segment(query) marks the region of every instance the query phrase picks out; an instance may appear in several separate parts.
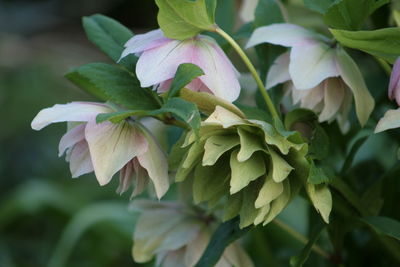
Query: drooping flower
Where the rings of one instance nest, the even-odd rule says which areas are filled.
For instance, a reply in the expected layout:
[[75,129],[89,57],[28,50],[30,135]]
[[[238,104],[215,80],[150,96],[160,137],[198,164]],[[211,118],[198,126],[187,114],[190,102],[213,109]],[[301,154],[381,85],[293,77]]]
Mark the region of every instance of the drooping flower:
[[[383,118],[380,119],[375,130],[375,134],[390,129],[400,128],[400,108],[399,108],[395,110],[389,110],[385,113]],[[388,91],[388,95],[390,100],[395,100],[400,107],[400,57],[394,62],[393,69],[391,74],[390,81]]]
[[142,87],[157,86],[159,93],[168,90],[171,82],[174,77],[179,65],[185,63],[191,63],[200,67],[205,74],[193,80],[187,87],[191,90],[209,92],[226,100],[231,102],[237,99],[240,93],[240,85],[238,81],[239,73],[232,64],[223,51],[218,45],[215,40],[208,36],[201,35],[182,41],[170,39],[164,36],[162,30],[158,29],[149,32],[145,34],[136,35],[125,44],[126,49],[123,52],[121,58],[131,54],[139,55],[139,59],[136,66],[136,73]]
[[[144,200],[137,200],[132,203],[133,208],[141,212],[141,214],[137,222],[134,234],[134,241],[132,253],[133,257],[136,262],[145,262],[149,261],[156,255],[156,266],[165,267],[179,266],[192,267],[196,264],[204,252],[211,238],[211,234],[215,228],[215,223],[210,216],[206,216],[202,211],[177,202],[159,202]],[[216,265],[218,267],[250,267],[254,266],[251,260],[241,246],[239,242],[235,242],[226,248],[221,258]]]
[[390,79],[388,94],[389,94],[389,98],[390,100],[394,100],[394,98],[399,106],[400,106],[400,57],[399,57],[394,64]]
[[74,178],[94,171],[100,185],[106,185],[119,170],[120,172],[120,185],[117,191],[121,193],[127,190],[132,183],[136,184],[133,195],[141,193],[147,183],[148,178],[152,179],[158,199],[162,197],[168,189],[169,185],[167,161],[163,151],[145,127],[138,122],[125,121],[115,124],[107,121],[100,123],[96,123],[97,114],[115,112],[109,106],[100,103],[82,102],[73,102],[68,104],[58,105],[41,110],[34,119],[31,126],[35,130],[40,130],[50,124],[57,122],[68,122],[68,132],[60,139],[59,150],[59,157],[66,153],[66,159],[70,164],[71,173]]
[[[245,119],[217,105],[214,113],[201,124],[199,141],[193,132],[188,133],[182,145],[187,151],[177,169],[176,178],[177,182],[192,178],[193,186],[193,196],[195,203],[208,202],[212,207],[218,203],[224,206],[223,220],[228,220],[240,214],[240,228],[251,225],[266,224],[272,221],[289,203],[292,198],[298,193],[302,182],[296,176],[296,171],[290,162],[290,158],[297,154],[304,159],[308,147],[293,132],[282,134],[270,124],[262,121]],[[329,204],[331,198],[329,190],[325,185],[321,185],[318,189]],[[316,207],[327,222],[331,206],[325,206],[321,210],[317,203]],[[306,183],[307,192],[313,195],[314,185]]]
[[278,57],[268,73],[266,86],[268,89],[278,84],[290,81],[287,86],[292,94],[294,104],[300,102],[302,107],[311,109],[318,113],[320,122],[337,119],[343,130],[346,131],[346,118],[351,106],[352,96],[354,96],[357,115],[361,125],[365,125],[374,106],[374,101],[367,88],[359,68],[353,60],[341,47],[330,44],[330,40],[319,34],[313,32],[296,25],[283,23],[257,28],[248,42],[247,48],[263,43],[269,43],[292,48],[291,50]]

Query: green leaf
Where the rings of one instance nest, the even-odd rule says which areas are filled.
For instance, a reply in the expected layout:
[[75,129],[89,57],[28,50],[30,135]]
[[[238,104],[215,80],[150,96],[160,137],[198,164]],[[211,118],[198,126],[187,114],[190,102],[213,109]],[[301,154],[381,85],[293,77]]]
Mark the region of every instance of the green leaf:
[[272,179],[277,183],[281,182],[287,178],[290,173],[293,169],[281,156],[272,149],[268,149],[269,153],[271,157],[272,167]]
[[95,95],[99,95],[108,100],[132,110],[151,110],[159,108],[159,105],[149,89],[141,88],[138,80],[133,74],[121,68],[112,65],[101,63],[91,63],[78,68],[68,73],[66,77],[84,90]]
[[375,230],[378,234],[385,235],[392,237],[400,241],[400,222],[396,220],[387,217],[377,216],[374,216],[370,217],[365,217],[360,220],[367,224]]
[[327,157],[329,153],[330,144],[330,140],[324,129],[316,122],[315,123],[315,128],[312,136],[310,141],[309,152],[309,156],[313,159],[321,160]]
[[221,224],[217,229],[213,235],[205,251],[199,261],[194,267],[207,267],[214,266],[219,260],[225,250],[226,247],[234,241],[238,239],[245,234],[246,234],[251,227],[249,227],[242,229],[239,228],[239,217],[236,218]]
[[326,185],[322,184],[316,185],[308,183],[307,183],[305,187],[308,195],[312,203],[317,211],[321,216],[326,223],[329,223],[329,216],[332,209],[332,196],[329,189]]
[[293,129],[293,125],[298,122],[315,122],[318,118],[316,114],[312,111],[307,109],[299,108],[300,109],[295,109],[287,113],[285,117],[284,122],[285,128],[289,130]]
[[182,40],[193,37],[205,30],[210,31],[214,31],[215,27],[214,15],[216,4],[214,1],[208,0],[198,0],[194,1],[188,0],[156,0],[156,3],[159,8],[158,18],[158,22],[166,37],[173,39]]
[[221,156],[226,152],[236,146],[240,144],[240,141],[237,135],[214,135],[207,139],[207,140],[204,147],[205,152],[204,153],[202,164],[204,166],[210,166],[214,165]]
[[396,27],[392,28],[387,28],[370,31],[353,31],[341,30],[329,29],[334,36],[342,45],[368,53],[372,55],[386,60],[391,63],[395,63],[394,62],[400,54],[400,44],[399,40],[400,32],[400,28]]
[[361,147],[366,141],[372,133],[371,131],[366,131],[365,134],[361,135],[354,143],[351,147],[351,148],[347,156],[343,165],[340,173],[343,175],[349,170],[352,165],[354,159],[358,151]]
[[87,17],[83,17],[83,26],[89,40],[103,51],[107,55],[116,62],[118,61],[121,56],[125,44],[129,39],[133,37],[133,33],[127,28],[115,20],[105,16],[97,14]]
[[325,173],[322,168],[316,167],[313,161],[312,161],[310,165],[310,171],[306,182],[316,185],[329,182],[330,180],[330,179]]
[[291,257],[290,261],[290,265],[293,267],[301,267],[305,263],[309,256],[311,252],[312,248],[318,239],[325,227],[325,226],[322,222],[320,223],[314,227],[310,235],[309,239],[307,243],[304,247],[299,255]]
[[178,92],[187,85],[193,80],[198,77],[204,75],[204,73],[201,68],[196,65],[189,63],[185,63],[180,65],[179,65],[174,78],[171,86],[168,92],[168,97],[173,97],[180,93]]
[[303,0],[304,4],[310,9],[314,11],[318,12],[322,14],[325,14],[332,4],[333,4],[338,0]]
[[169,112],[187,124],[197,133],[200,127],[201,120],[200,113],[196,105],[180,98],[170,98],[161,108],[161,109],[153,111],[154,112],[148,113],[155,115]]
[[326,24],[333,28],[340,29],[353,30],[357,30],[361,28],[364,22],[376,9],[389,2],[389,0],[342,0],[334,3],[327,11],[324,17],[324,20]]

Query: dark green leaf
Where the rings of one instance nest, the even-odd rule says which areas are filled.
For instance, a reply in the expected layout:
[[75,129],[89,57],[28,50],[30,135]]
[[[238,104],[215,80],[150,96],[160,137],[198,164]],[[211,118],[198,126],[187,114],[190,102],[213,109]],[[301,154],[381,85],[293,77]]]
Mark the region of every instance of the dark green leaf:
[[332,4],[338,1],[339,0],[303,0],[304,4],[310,9],[314,11],[318,12],[322,14],[325,14],[326,12]]
[[328,182],[330,181],[330,179],[325,173],[323,169],[315,166],[314,162],[311,162],[310,167],[309,176],[308,174],[307,182],[315,185]]
[[71,81],[86,91],[95,95],[99,95],[114,103],[119,104],[129,109],[136,110],[151,110],[159,108],[159,105],[149,89],[141,88],[138,80],[133,74],[121,68],[112,65],[101,63],[91,63],[78,68],[68,73],[66,77]]
[[314,159],[321,160],[325,158],[328,155],[329,151],[330,144],[330,140],[324,129],[316,122],[314,131],[310,141],[309,152],[310,157]]
[[263,110],[259,108],[245,105],[237,103],[234,104],[245,114],[245,115],[247,119],[252,119],[270,122],[271,123],[272,122],[272,118],[270,114]]
[[369,135],[365,136],[363,136],[357,140],[355,142],[352,146],[349,153],[346,157],[346,159],[342,167],[341,172],[342,175],[346,173],[350,168],[351,167],[356,154],[361,147],[369,137]]
[[324,229],[326,224],[320,223],[319,224],[315,226],[310,235],[309,241],[307,243],[299,255],[290,258],[290,265],[293,267],[301,267],[305,263],[309,256],[311,252],[312,248],[318,239],[321,233]]
[[88,38],[91,42],[97,46],[106,54],[117,63],[124,49],[124,45],[129,39],[133,37],[133,33],[127,28],[118,22],[108,17],[101,15],[96,14],[89,17],[83,17],[83,26]]
[[306,109],[299,108],[301,109],[297,109],[293,110],[286,114],[284,121],[285,128],[289,130],[293,128],[292,127],[295,123],[300,122],[313,122],[317,120],[317,116],[313,111]]
[[178,92],[187,85],[194,79],[200,76],[204,75],[204,73],[201,68],[196,65],[189,63],[180,64],[176,72],[174,79],[170,88],[168,92],[168,97],[173,97],[180,93]]
[[343,45],[351,48],[360,50],[370,54],[377,57],[384,59],[391,63],[395,61],[400,54],[400,43],[399,39],[400,35],[400,28],[388,28],[371,31],[351,31],[330,29],[335,38]]
[[217,263],[224,251],[227,246],[245,234],[252,227],[249,227],[242,229],[239,228],[239,217],[236,218],[221,224],[217,229],[213,235],[206,249],[198,263],[197,262],[196,267],[208,267],[213,266]]
[[376,232],[380,234],[389,236],[394,238],[400,241],[400,222],[396,220],[386,217],[377,216],[373,216],[371,217],[367,217],[360,219],[374,229]]
[[324,17],[324,20],[326,24],[333,28],[339,29],[352,30],[357,30],[361,28],[364,22],[376,9],[385,4],[389,2],[389,0],[342,0],[334,3],[327,11]]

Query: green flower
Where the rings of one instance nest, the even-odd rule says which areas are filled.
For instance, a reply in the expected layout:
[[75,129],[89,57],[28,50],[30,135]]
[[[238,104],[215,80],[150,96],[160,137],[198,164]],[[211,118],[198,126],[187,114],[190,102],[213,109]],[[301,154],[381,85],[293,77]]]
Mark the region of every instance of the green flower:
[[214,112],[201,125],[199,139],[192,131],[187,134],[182,146],[187,150],[177,170],[176,181],[185,181],[188,177],[193,184],[193,196],[195,203],[207,202],[211,207],[221,203],[224,208],[223,220],[228,220],[240,214],[240,227],[245,227],[250,225],[267,224],[272,220],[286,207],[289,202],[298,192],[301,187],[302,180],[297,178],[296,171],[291,163],[295,157],[304,159],[307,168],[309,165],[305,157],[308,147],[298,133],[292,132],[279,131],[270,124],[262,121],[244,119],[233,113],[217,105]]

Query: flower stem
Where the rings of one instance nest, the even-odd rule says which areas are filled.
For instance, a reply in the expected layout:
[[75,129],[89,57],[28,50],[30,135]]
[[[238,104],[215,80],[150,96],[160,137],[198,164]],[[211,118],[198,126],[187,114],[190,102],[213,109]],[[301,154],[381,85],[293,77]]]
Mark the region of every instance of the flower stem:
[[270,112],[274,119],[278,119],[279,117],[278,113],[265,87],[254,66],[250,60],[242,49],[232,37],[220,28],[216,26],[215,32],[222,36],[225,40],[229,42],[234,49],[239,55],[244,62],[247,67],[254,78],[258,86],[260,92],[263,97],[266,104]]
[[[304,244],[308,244],[308,240],[305,236],[298,232],[288,225],[281,220],[276,218],[273,221],[276,225],[285,231],[289,234],[294,238],[300,242]],[[324,258],[329,260],[330,259],[330,255],[324,250],[319,246],[314,244],[312,247],[312,250]]]

